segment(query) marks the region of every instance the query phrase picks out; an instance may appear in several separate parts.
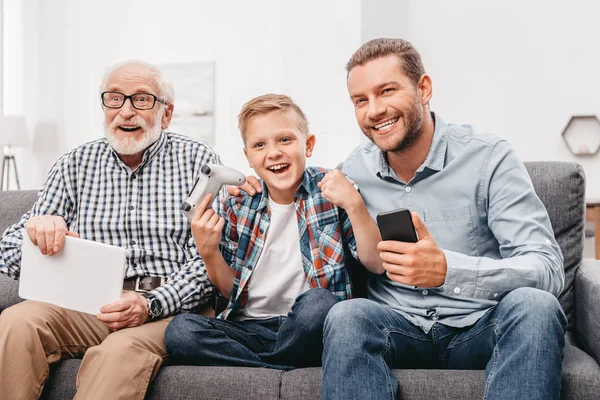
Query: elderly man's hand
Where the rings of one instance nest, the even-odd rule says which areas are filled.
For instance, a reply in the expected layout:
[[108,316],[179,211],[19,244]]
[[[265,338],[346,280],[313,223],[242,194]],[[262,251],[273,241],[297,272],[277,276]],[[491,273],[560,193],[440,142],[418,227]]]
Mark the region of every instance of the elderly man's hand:
[[379,242],[377,248],[380,252],[380,256],[383,261],[383,266],[388,276],[391,280],[411,286],[426,287],[437,287],[443,285],[445,281],[447,272],[447,263],[445,255],[441,248],[437,244],[423,223],[419,218],[416,213],[412,213],[412,219],[420,240],[416,243],[411,243],[395,241],[383,241]]
[[68,231],[65,221],[62,217],[53,215],[43,215],[30,218],[24,226],[29,237],[33,244],[39,247],[42,254],[51,256],[59,252],[64,245],[65,236],[79,237],[78,233]]
[[[227,186],[227,191],[230,196],[236,196],[240,194],[242,190],[249,194],[250,196],[254,196],[257,193],[262,193],[262,187],[258,179],[254,176],[251,175],[247,177],[246,181],[243,185],[239,186]],[[222,199],[223,203],[226,199]]]
[[128,292],[118,300],[102,307],[97,317],[105,326],[114,331],[125,328],[139,326],[147,322],[149,318],[147,301],[145,297],[136,292]]

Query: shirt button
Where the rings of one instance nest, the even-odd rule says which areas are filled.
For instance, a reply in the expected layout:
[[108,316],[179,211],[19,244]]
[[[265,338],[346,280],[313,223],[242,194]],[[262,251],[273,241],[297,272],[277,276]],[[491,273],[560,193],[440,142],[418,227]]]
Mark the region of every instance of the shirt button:
[[131,177],[133,178],[131,179],[136,179],[137,177],[136,173],[135,175],[134,173]]
[[130,243],[131,245],[135,245],[136,243],[136,241],[135,240],[131,240]]
[[424,295],[428,295],[428,290],[423,290],[422,293]]
[[461,290],[459,287],[455,287],[453,290],[454,293],[456,294],[460,294]]
[[433,315],[432,320],[434,321],[436,321],[440,318],[436,315]]
[[498,297],[498,293],[494,293],[493,297],[495,298]]
[[131,205],[127,208],[130,210],[133,210],[135,207]]
[[548,239],[546,239],[546,243],[549,244],[551,244],[551,241]]
[[260,234],[264,234],[264,229],[262,228],[260,228],[259,232],[260,230]]
[[405,189],[406,192],[409,193],[413,190],[412,189],[410,186],[407,186]]

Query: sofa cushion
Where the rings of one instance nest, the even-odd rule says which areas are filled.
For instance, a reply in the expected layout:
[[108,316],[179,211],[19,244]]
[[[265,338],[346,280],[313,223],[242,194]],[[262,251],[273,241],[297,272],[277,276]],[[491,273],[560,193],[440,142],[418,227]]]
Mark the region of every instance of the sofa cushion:
[[65,359],[51,366],[50,374],[44,388],[41,398],[41,400],[62,400],[73,399],[76,392],[76,377],[81,361],[80,359]]
[[18,291],[19,281],[13,279],[3,274],[0,274],[0,313],[6,308],[11,306],[23,300],[18,296]]
[[37,191],[31,190],[24,191],[12,191],[0,192],[0,233],[4,232],[11,225],[18,222],[25,213],[30,210],[37,199]]
[[[20,220],[23,215],[30,210],[37,198],[37,191],[31,190],[25,191],[8,191],[0,192],[0,224],[0,233],[4,232],[8,227]],[[0,273],[0,312],[4,309],[23,300],[18,297],[18,281],[12,279]]]
[[583,169],[580,165],[574,163],[558,162],[526,162],[525,165],[531,177],[536,193],[547,209],[554,232],[564,257],[565,285],[559,299],[568,319],[568,329],[573,330],[575,323],[574,288],[575,275],[583,260],[583,240],[585,220],[585,177]]
[[222,367],[209,367],[176,365],[161,368],[157,377],[149,389],[146,398],[150,400],[167,399],[220,399],[227,400],[264,399],[279,399],[279,388],[282,371],[262,368]]
[[[442,399],[449,400],[482,399],[484,392],[485,378],[483,370],[397,370],[393,370],[399,381],[399,398],[406,400],[419,400]],[[577,347],[568,333],[564,352],[561,400],[596,400],[600,391],[600,368],[591,357]],[[316,399],[320,398],[321,380],[321,368],[305,368],[286,372],[282,375],[281,392],[281,400],[293,400]]]

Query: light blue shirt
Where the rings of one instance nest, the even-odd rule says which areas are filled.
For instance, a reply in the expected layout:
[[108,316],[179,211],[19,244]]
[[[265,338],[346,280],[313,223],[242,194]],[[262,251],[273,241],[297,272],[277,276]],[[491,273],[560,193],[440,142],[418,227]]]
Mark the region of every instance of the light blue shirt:
[[404,207],[417,212],[438,245],[445,253],[448,268],[445,282],[441,287],[425,288],[404,285],[392,281],[384,274],[371,276],[368,283],[368,297],[394,309],[427,333],[436,321],[455,328],[472,325],[511,290],[521,287],[534,287],[558,296],[564,286],[563,256],[555,239],[547,212],[534,190],[531,180],[524,166],[506,141],[490,134],[476,134],[470,126],[460,126],[446,123],[438,116],[432,113],[435,123],[434,137],[428,156],[409,182],[401,181],[387,163],[386,155],[373,142],[362,145],[353,151],[343,165],[342,170],[361,187],[361,193],[373,219],[379,213]]

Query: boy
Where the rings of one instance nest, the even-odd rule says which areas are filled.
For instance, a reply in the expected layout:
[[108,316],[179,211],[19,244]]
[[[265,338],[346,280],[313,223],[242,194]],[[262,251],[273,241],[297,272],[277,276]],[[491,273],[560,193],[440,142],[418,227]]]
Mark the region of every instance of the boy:
[[176,316],[167,328],[166,345],[170,354],[199,364],[281,368],[319,366],[321,361],[323,324],[328,311],[338,301],[352,298],[352,285],[344,263],[345,256],[357,257],[372,273],[384,272],[376,247],[380,239],[379,232],[356,188],[338,169],[330,172],[316,167],[306,167],[306,158],[311,156],[316,136],[309,134],[307,120],[300,108],[287,96],[268,94],[251,100],[243,107],[238,118],[244,145],[244,153],[250,165],[262,180],[262,193],[252,197],[244,194],[228,199],[224,209],[225,217],[219,217],[210,206],[210,195],[201,202],[191,224],[197,248],[205,263],[209,278],[230,303],[215,320],[194,313]]

